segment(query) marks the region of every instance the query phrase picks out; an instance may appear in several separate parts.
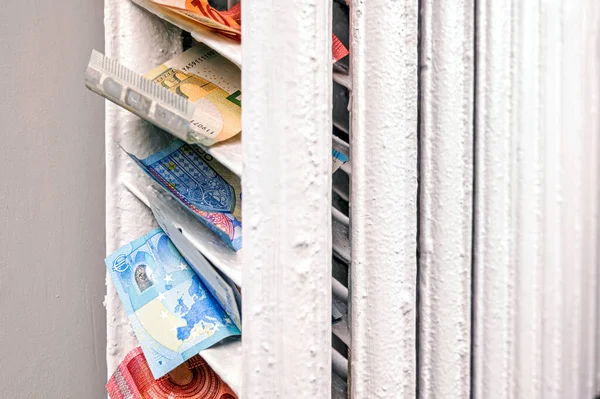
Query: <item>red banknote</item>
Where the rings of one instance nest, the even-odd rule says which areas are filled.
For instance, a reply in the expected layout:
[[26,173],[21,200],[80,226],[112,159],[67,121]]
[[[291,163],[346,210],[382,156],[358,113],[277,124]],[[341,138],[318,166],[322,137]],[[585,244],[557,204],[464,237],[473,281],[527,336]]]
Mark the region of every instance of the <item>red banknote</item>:
[[125,358],[111,377],[106,385],[110,399],[233,399],[238,399],[235,394],[208,365],[198,354],[163,377],[156,380],[153,377],[141,348],[138,347],[127,354]]

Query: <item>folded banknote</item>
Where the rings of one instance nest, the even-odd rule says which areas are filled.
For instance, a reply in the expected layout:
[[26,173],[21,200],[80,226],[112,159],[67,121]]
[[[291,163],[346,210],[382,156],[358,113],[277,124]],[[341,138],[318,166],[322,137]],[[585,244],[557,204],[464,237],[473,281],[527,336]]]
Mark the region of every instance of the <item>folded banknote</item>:
[[[147,188],[146,193],[150,206],[157,222],[192,268],[198,275],[206,287],[220,303],[237,326],[241,329],[241,296],[238,286],[227,274],[236,273],[234,277],[241,285],[241,272],[238,278],[236,271],[241,271],[241,265],[232,266],[231,259],[225,261],[220,253],[222,246],[212,240],[208,231],[209,238],[205,235],[203,226],[199,226],[195,221],[186,217],[189,211],[168,194],[153,185]],[[332,324],[336,324],[343,319],[342,313],[336,304],[332,303]],[[203,255],[211,259],[218,259],[214,266],[205,259]],[[221,269],[223,266],[226,270]]]
[[240,178],[222,165],[200,147],[177,140],[172,142],[166,147],[145,159],[140,160],[135,155],[128,153],[147,175],[184,205],[203,223],[216,234],[231,248],[236,251],[242,247],[241,183]]
[[[187,261],[191,268],[197,273],[204,285],[218,301],[237,327],[241,330],[241,296],[239,288],[233,280],[227,276],[226,272],[220,271],[204,257],[206,247],[199,249],[190,241],[190,237],[195,237],[199,234],[205,233],[199,241],[210,246],[211,242],[217,242],[219,248],[224,247],[218,238],[199,223],[189,225],[188,221],[196,222],[195,218],[188,218],[189,211],[168,193],[161,189],[152,185],[145,190],[150,206],[158,224],[168,236],[179,252]],[[223,248],[230,254],[232,252],[227,248]]]
[[[187,144],[179,140],[175,140],[161,150],[144,159],[139,159],[133,154],[126,151],[148,176],[174,197],[198,218],[205,225],[216,234],[234,251],[240,250],[242,246],[241,180],[238,176],[222,165],[198,146]],[[340,167],[349,158],[334,146],[332,152],[333,166],[334,170]]]
[[129,352],[105,385],[110,399],[236,399],[237,397],[231,389],[210,367],[199,355],[194,356],[167,375],[157,379],[153,377],[141,347],[138,347]]
[[212,295],[163,231],[158,228],[124,246],[105,259],[106,266],[121,300],[154,377],[159,378],[203,350],[230,336],[240,335],[240,331],[218,301]]

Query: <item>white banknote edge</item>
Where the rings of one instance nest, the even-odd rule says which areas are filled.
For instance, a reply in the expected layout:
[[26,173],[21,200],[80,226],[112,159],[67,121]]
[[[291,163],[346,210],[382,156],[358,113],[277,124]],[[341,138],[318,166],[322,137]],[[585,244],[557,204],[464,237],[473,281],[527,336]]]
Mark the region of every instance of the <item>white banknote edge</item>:
[[[178,201],[174,200],[159,187],[153,186],[148,187],[145,191],[149,202],[157,220],[161,226],[166,224],[169,231],[177,230],[188,243],[212,263],[219,263],[223,273],[229,277],[236,285],[241,286],[242,282],[241,273],[241,257],[240,253],[232,250],[214,233],[207,228],[199,221],[182,205]],[[162,215],[157,215],[156,209],[160,211]]]

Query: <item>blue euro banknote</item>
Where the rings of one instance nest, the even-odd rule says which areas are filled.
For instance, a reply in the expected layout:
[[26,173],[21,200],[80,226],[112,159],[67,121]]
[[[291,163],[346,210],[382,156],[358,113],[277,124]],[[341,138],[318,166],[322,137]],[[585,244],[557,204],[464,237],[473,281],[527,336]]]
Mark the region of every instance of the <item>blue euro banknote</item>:
[[195,355],[228,337],[240,335],[239,330],[172,243],[162,229],[158,228],[124,246],[105,259],[105,263],[154,377],[159,378]]
[[[127,153],[140,167],[146,174],[187,208],[196,217],[235,251],[241,250],[242,244],[241,182],[240,178],[204,151],[200,146],[188,144],[180,140],[174,140],[164,148],[148,157],[140,160],[133,154]],[[348,157],[334,146],[332,150],[333,172],[348,161]]]
[[233,250],[238,251],[242,245],[241,186],[240,178],[209,155],[199,146],[187,144],[179,140],[175,140],[161,150],[142,160],[128,153],[141,168],[157,183],[191,211],[198,219],[221,238]]

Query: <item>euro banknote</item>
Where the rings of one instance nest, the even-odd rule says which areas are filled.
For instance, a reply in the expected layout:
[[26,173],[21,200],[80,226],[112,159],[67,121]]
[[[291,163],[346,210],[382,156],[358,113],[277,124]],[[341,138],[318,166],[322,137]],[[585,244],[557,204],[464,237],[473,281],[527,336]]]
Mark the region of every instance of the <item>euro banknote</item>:
[[233,391],[212,369],[199,355],[194,356],[164,377],[155,379],[152,374],[142,348],[138,347],[128,353],[105,385],[110,399],[234,399],[238,399]]
[[[187,144],[179,140],[175,140],[159,151],[144,159],[140,159],[131,153],[127,153],[150,178],[187,208],[195,216],[226,243],[234,251],[240,250],[242,246],[241,179],[198,146]],[[334,146],[332,151],[333,169],[337,169],[348,160],[347,156]]]
[[[168,193],[152,185],[145,190],[149,204],[158,224],[169,237],[173,244],[200,278],[205,286],[218,301],[237,327],[241,330],[241,295],[237,286],[225,273],[221,273],[204,257],[206,250],[197,248],[189,239],[207,230],[197,223],[189,225],[191,218],[187,218],[189,211]],[[210,245],[213,240],[212,233],[207,231],[199,241],[213,249],[215,245]],[[216,244],[221,249],[220,243]],[[220,239],[215,237],[215,241]]]
[[238,67],[211,48],[203,44],[198,44],[145,74],[146,78],[197,105],[191,121],[191,128],[197,135],[197,143],[208,146],[227,139],[241,132],[241,73]]
[[332,173],[334,173],[343,165],[348,161],[349,146],[340,139],[334,136],[333,135],[332,148]]
[[105,263],[138,340],[148,362],[149,367],[154,378],[161,377],[205,349],[228,337],[240,335],[240,331],[218,302],[210,293],[164,232],[158,228],[124,246],[105,259]]
[[[203,228],[186,217],[188,211],[163,190],[158,190],[152,185],[145,190],[150,206],[157,222],[189,264],[200,277],[204,284],[223,307],[234,322],[241,328],[241,316],[241,295],[238,288],[232,279],[227,277],[227,273],[231,273],[233,268],[240,270],[242,265],[232,266],[217,260],[214,266],[205,259],[203,255],[210,259],[215,259],[216,253],[220,251],[221,247],[203,233]],[[332,325],[337,323],[343,319],[342,313],[337,305],[332,302]],[[241,277],[231,276],[241,283]],[[223,266],[226,270],[221,269],[222,274],[216,270]]]
[[[155,4],[162,6],[168,9],[181,17],[193,22],[204,26],[218,33],[236,40],[241,40],[241,3],[237,4],[229,10],[225,11],[219,11],[210,6],[208,0],[150,0]],[[332,61],[334,63],[348,55],[349,53],[347,49],[335,35],[332,35]]]
[[116,60],[111,59],[93,49],[85,76],[85,83],[88,88],[118,105],[149,121],[177,137],[187,141],[196,142],[195,133],[191,130],[190,121],[195,112],[195,104],[161,86],[154,83],[122,65]]
[[141,160],[134,155],[129,153],[132,158],[148,176],[185,206],[189,210],[204,224],[224,241],[233,250],[238,251],[242,245],[241,185],[240,178],[204,151],[201,147],[187,144],[179,140],[175,140],[161,150],[146,158]]
[[241,9],[239,3],[231,9],[227,11],[219,11],[211,7],[207,0],[151,0],[156,4],[167,7],[179,14],[189,18],[198,23],[235,40],[241,40]]
[[[242,94],[239,68],[205,45],[200,44],[179,55],[142,76],[126,68],[117,61],[109,58],[94,50],[91,56],[85,76],[86,86],[91,90],[158,126],[187,143],[209,146],[232,137],[241,132],[241,108]],[[333,154],[333,167],[334,171],[347,161],[347,152],[336,149]]]

